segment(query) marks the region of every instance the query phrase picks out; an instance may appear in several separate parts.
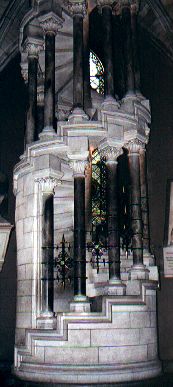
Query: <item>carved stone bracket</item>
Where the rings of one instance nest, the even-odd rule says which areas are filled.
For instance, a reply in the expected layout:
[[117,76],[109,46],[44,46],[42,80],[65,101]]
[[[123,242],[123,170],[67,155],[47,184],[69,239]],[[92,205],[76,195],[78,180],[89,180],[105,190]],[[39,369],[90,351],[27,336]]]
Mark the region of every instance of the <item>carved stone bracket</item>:
[[73,15],[72,16],[78,15],[82,17],[85,17],[86,13],[86,1],[84,0],[79,1],[79,0],[77,1],[73,0],[69,0],[68,3],[68,8],[69,12]]
[[63,25],[63,19],[59,17],[52,12],[49,13],[45,15],[39,17],[40,26],[42,27],[45,34],[49,32],[54,33],[56,35],[59,29],[61,29]]
[[122,147],[114,147],[108,146],[104,148],[99,150],[99,154],[100,153],[102,157],[105,157],[107,162],[112,161],[110,162],[116,161],[119,156],[123,153]]
[[129,153],[137,153],[137,154],[139,153],[141,149],[145,149],[145,147],[146,143],[143,141],[137,138],[133,139],[127,142],[124,146],[124,147],[128,149]]
[[43,177],[39,178],[36,178],[35,181],[36,182],[38,183],[42,192],[49,193],[53,193],[56,186],[61,184],[60,180],[56,179],[58,178],[50,177]]

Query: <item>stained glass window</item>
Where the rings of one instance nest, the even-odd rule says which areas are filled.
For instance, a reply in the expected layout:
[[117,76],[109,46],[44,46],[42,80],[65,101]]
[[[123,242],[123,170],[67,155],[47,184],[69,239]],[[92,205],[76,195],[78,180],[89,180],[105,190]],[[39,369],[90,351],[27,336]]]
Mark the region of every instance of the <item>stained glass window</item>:
[[101,94],[104,94],[104,68],[102,64],[102,63],[98,57],[94,52],[90,51],[90,83],[91,87]]

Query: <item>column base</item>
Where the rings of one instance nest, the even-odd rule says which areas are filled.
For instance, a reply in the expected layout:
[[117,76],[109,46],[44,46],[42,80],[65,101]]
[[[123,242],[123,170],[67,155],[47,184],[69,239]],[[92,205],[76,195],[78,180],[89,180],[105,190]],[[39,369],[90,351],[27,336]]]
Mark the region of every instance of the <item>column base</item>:
[[41,313],[39,317],[37,319],[37,328],[42,329],[56,329],[57,327],[57,320],[53,312],[47,312],[49,313],[44,312],[46,313]]
[[115,295],[122,296],[126,294],[126,285],[122,283],[123,282],[119,279],[115,279],[113,278],[109,280],[109,281],[105,286],[104,291],[104,295]]
[[88,121],[89,119],[88,115],[86,114],[82,108],[78,107],[77,107],[75,108],[74,108],[68,118],[69,124],[78,123],[85,122],[83,121]]
[[129,280],[133,281],[134,280],[148,280],[149,278],[149,271],[146,267],[145,265],[141,264],[136,264],[132,266],[130,270],[129,268]]
[[116,111],[120,108],[120,104],[119,103],[116,99],[111,96],[106,96],[104,100],[104,101],[101,106],[101,110],[108,111],[108,112],[110,111],[111,112]]
[[45,140],[53,139],[53,138],[57,137],[57,135],[53,127],[51,126],[46,126],[48,127],[44,127],[42,131],[39,135],[39,139],[44,141]]
[[71,312],[82,313],[89,313],[91,309],[91,305],[86,296],[75,296],[73,300],[70,304],[70,310]]

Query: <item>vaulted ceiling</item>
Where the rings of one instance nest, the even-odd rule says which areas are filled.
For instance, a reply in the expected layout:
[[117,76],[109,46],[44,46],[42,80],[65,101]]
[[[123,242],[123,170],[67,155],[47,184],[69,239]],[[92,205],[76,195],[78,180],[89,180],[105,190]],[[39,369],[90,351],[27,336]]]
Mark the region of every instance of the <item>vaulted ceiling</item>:
[[[139,22],[142,28],[149,34],[150,38],[158,49],[165,55],[168,56],[173,64],[173,0],[140,0],[139,15]],[[0,71],[4,68],[9,61],[19,50],[18,46],[19,42],[20,26],[22,20],[25,14],[30,8],[31,1],[27,0],[0,0]],[[96,0],[89,0],[91,8],[96,4]]]

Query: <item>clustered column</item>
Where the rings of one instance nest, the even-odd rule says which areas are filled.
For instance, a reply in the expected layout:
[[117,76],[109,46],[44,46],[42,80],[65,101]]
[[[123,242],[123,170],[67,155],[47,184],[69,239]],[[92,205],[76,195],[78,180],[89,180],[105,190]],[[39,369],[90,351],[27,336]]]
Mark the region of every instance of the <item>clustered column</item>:
[[126,93],[129,94],[134,94],[135,86],[134,70],[133,51],[132,37],[131,18],[131,13],[130,2],[127,1],[122,7],[122,19],[123,27],[124,47],[125,66],[126,84]]
[[37,78],[38,62],[38,58],[39,52],[42,48],[41,44],[39,44],[27,42],[25,46],[25,50],[27,51],[28,55],[28,101],[27,120],[26,124],[25,143],[28,144],[32,143],[36,138],[37,112]]
[[58,31],[58,29],[62,27],[62,20],[55,15],[45,19],[39,18],[41,25],[45,34],[45,71],[44,94],[44,127],[43,132],[46,132],[46,134],[52,134],[56,131],[54,130],[55,124],[55,37]]

